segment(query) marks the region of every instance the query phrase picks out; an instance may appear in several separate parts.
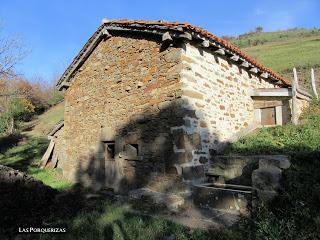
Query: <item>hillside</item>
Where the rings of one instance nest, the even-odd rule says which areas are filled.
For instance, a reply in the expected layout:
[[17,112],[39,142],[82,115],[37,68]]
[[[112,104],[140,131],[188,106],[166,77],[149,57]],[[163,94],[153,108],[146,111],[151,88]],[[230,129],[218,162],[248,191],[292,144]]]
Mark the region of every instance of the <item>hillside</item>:
[[292,29],[284,31],[270,32],[253,32],[241,35],[235,38],[231,38],[232,42],[248,54],[253,57],[263,64],[269,67],[283,75],[289,79],[292,79],[292,68],[296,66],[299,78],[306,88],[310,88],[310,68],[313,67],[316,73],[316,78],[319,79],[320,73],[320,29],[314,29]]
[[40,115],[34,120],[25,124],[26,132],[32,136],[42,137],[46,137],[49,132],[59,121],[63,119],[64,109],[64,103],[62,102],[52,107],[42,114]]

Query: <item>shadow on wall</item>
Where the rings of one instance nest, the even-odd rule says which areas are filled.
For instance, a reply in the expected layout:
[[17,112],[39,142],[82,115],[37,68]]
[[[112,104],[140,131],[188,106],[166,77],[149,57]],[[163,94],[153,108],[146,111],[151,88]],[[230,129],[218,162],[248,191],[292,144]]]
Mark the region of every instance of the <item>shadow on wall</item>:
[[101,126],[101,132],[98,138],[96,151],[90,153],[90,156],[83,156],[78,161],[78,169],[76,175],[77,182],[97,190],[103,188],[110,188],[117,192],[124,193],[132,189],[153,185],[163,185],[168,184],[168,186],[158,186],[161,191],[170,191],[175,187],[174,183],[181,182],[181,178],[192,182],[205,180],[205,169],[208,167],[210,158],[217,153],[218,147],[226,144],[219,141],[216,133],[209,133],[207,126],[201,126],[195,110],[190,109],[186,100],[179,98],[174,100],[161,103],[157,106],[153,106],[148,109],[142,114],[135,114],[131,116],[128,123],[116,129],[106,126]]

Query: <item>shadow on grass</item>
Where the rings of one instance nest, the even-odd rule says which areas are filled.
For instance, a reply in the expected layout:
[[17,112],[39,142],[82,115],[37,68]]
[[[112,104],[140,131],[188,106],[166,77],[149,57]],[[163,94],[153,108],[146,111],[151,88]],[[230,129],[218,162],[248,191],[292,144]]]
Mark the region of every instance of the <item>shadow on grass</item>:
[[22,140],[23,136],[20,134],[11,134],[7,136],[0,137],[0,154],[1,154],[5,152],[9,149],[15,146]]
[[0,164],[8,166],[21,171],[27,172],[30,166],[37,166],[48,145],[48,140],[43,138],[34,138],[27,136],[23,135],[17,135],[11,136],[1,138],[0,141],[7,143],[1,146],[5,146],[0,153]]

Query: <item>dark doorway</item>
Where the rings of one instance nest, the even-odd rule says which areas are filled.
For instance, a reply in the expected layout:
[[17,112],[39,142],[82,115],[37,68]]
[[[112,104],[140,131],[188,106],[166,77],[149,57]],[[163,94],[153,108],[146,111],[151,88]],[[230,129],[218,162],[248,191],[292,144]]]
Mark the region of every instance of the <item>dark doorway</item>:
[[115,142],[113,141],[105,141],[103,142],[104,152],[104,159],[107,161],[114,161],[115,157]]

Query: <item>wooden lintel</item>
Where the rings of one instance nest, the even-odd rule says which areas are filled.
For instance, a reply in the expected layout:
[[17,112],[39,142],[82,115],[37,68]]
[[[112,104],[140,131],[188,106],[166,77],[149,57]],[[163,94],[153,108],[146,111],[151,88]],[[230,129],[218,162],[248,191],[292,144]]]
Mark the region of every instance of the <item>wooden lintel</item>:
[[[255,100],[253,101],[254,103],[254,109],[258,109],[270,107],[283,106],[284,104],[284,102],[280,100]],[[287,99],[286,101],[288,101]]]
[[163,42],[168,41],[173,41],[173,40],[169,32],[165,32],[162,36],[162,40]]
[[221,55],[225,55],[225,53],[224,49],[221,48],[215,51],[215,53],[217,53]]

